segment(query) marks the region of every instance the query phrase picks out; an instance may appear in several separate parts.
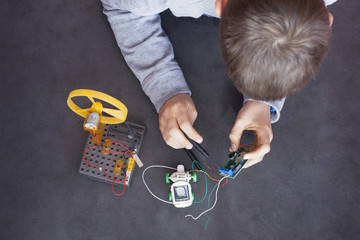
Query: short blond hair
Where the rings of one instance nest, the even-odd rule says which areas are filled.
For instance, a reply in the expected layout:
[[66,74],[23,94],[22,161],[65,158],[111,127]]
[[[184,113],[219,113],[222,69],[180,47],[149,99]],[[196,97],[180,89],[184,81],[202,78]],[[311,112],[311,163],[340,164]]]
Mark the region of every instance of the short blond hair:
[[322,0],[229,0],[222,14],[220,24],[220,36],[221,52],[224,59],[229,76],[238,90],[248,97],[261,100],[276,100],[293,94],[299,91],[313,78],[315,73],[319,68],[330,44],[331,33],[328,12]]

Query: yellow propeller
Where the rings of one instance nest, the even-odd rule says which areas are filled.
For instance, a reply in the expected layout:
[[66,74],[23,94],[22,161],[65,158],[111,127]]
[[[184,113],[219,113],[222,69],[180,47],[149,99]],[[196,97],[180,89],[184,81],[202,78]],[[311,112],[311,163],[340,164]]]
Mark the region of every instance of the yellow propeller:
[[[87,118],[90,112],[97,112],[100,116],[99,123],[110,124],[118,124],[124,122],[126,119],[128,110],[125,105],[118,100],[106,94],[97,91],[85,89],[79,89],[71,92],[67,100],[67,103],[70,109],[82,117]],[[74,97],[87,97],[92,104],[91,108],[82,109],[74,103],[72,99]],[[104,108],[100,102],[97,102],[93,99],[97,99],[102,101],[108,103],[117,109]],[[103,111],[112,117],[101,116]]]

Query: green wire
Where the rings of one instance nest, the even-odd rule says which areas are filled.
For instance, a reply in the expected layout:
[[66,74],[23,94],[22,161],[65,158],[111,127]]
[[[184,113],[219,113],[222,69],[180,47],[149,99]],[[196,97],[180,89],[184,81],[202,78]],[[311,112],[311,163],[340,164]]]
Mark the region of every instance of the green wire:
[[[207,177],[204,170],[202,166],[198,161],[194,160],[192,164],[192,169],[194,172],[194,163],[197,162],[200,166],[203,172],[205,179],[206,189],[205,194],[202,200],[197,202],[192,202],[195,203],[200,203],[204,201],[207,195],[207,187],[208,189],[207,181]],[[215,184],[214,188],[213,188],[208,197],[208,209],[210,206],[210,198],[212,194],[216,188],[219,183],[220,185],[221,180],[216,184]],[[205,231],[207,228],[207,226],[210,220],[210,215],[207,213],[208,218],[205,226]]]
[[[216,189],[217,185],[220,184],[223,179],[227,177],[223,177],[217,184],[216,183],[213,189],[210,193],[208,199],[208,209],[210,206],[210,197],[215,189]],[[208,219],[205,226],[205,230],[206,230],[208,223],[210,219],[210,217],[208,213],[207,212],[208,218]]]
[[[210,193],[208,199],[208,209],[210,206],[210,197],[217,186],[217,185],[221,183],[219,182],[216,184],[215,185],[213,189]],[[210,216],[207,212],[208,219],[205,226],[205,231],[207,229],[207,225],[208,225],[210,218]]]
[[206,188],[205,194],[202,200],[201,201],[193,202],[194,203],[200,203],[204,201],[207,195],[207,187],[208,189],[207,182],[207,177],[204,170],[202,166],[198,161],[194,160],[192,164],[192,169],[194,172],[194,163],[197,162],[200,166],[203,172],[205,178],[205,182]]

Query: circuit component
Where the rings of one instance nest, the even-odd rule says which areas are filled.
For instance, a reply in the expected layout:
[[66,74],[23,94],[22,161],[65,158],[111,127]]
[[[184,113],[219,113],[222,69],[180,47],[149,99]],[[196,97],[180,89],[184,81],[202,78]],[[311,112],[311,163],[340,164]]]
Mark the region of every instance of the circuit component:
[[237,175],[241,170],[246,163],[248,159],[244,159],[244,155],[252,150],[248,148],[245,148],[241,147],[240,149],[235,152],[233,152],[229,155],[229,159],[230,158],[225,166],[219,169],[219,171],[221,175],[233,178],[235,178]]
[[[79,89],[71,92],[68,97],[67,102],[70,109],[85,119],[83,123],[84,130],[90,132],[89,136],[86,142],[84,153],[80,164],[79,173],[86,176],[114,185],[121,185],[130,186],[130,182],[132,178],[134,168],[134,164],[130,163],[131,171],[127,171],[128,167],[124,159],[126,154],[134,154],[139,152],[145,130],[144,126],[139,125],[127,122],[122,124],[126,119],[128,111],[125,105],[118,100],[106,94],[97,91],[86,89]],[[88,105],[84,100],[89,100],[92,106],[83,108],[79,106],[74,102],[74,97],[77,102],[84,106]],[[117,161],[120,157],[123,163]],[[105,103],[105,107],[103,107],[102,103]],[[113,128],[117,131],[112,132]],[[82,100],[76,100],[80,97]],[[94,170],[96,167],[99,171]]]
[[111,143],[110,139],[106,139],[104,144],[103,147],[102,153],[103,155],[107,155],[110,150]]
[[99,127],[102,117],[102,110],[103,108],[101,103],[99,102],[95,102],[91,107],[91,108],[86,117],[84,123],[84,130],[90,132],[97,135]]
[[[114,124],[116,125],[105,124],[105,128],[103,131],[103,137],[101,141],[101,145],[104,150],[109,152],[103,154],[100,147],[90,149],[86,151],[84,157],[81,162],[79,170],[79,174],[110,184],[114,184],[111,179],[115,179],[114,186],[121,186],[124,184],[128,187],[130,187],[136,167],[134,167],[133,171],[127,172],[127,159],[132,156],[129,154],[134,148],[138,154],[140,152],[142,140],[145,132],[145,127],[128,122],[128,124],[133,133],[134,138],[132,139],[128,138],[128,134],[129,128],[124,124]],[[93,140],[94,135],[90,133],[84,149],[98,145]],[[114,170],[118,159],[122,159],[123,164],[119,175],[115,175]],[[88,165],[86,161],[102,167],[102,171],[94,171],[93,167]],[[129,151],[116,143],[120,143],[131,150]],[[125,178],[126,176],[126,181],[119,182]],[[100,123],[99,135],[101,131],[101,125]],[[119,131],[112,131],[112,129],[116,129]],[[120,152],[125,152],[125,154],[120,154]],[[106,149],[107,145],[109,148]]]
[[120,159],[119,158],[116,162],[114,169],[114,175],[118,175],[122,172],[121,171],[123,165],[123,161]]
[[133,157],[129,157],[127,161],[127,163],[126,178],[127,178],[126,182],[126,184],[132,175],[135,168],[135,159]]
[[140,168],[144,165],[143,164],[139,157],[136,153],[136,151],[133,155],[133,157],[139,168]]
[[133,157],[129,157],[131,158],[128,158],[127,163],[127,171],[133,171],[135,167],[135,159]]
[[92,112],[88,114],[88,116],[85,121],[84,125],[84,129],[87,131],[97,131],[100,120],[100,115],[96,112]]

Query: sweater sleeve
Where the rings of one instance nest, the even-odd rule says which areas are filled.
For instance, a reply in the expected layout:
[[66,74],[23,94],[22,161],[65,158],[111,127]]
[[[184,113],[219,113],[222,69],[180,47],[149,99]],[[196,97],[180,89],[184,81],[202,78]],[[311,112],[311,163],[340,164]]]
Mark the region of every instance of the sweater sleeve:
[[173,48],[167,36],[164,32],[161,26],[161,20],[159,15],[142,16],[136,15],[126,10],[119,9],[119,8],[103,2],[104,12],[110,24],[115,36],[118,45],[128,65],[140,82],[142,89],[150,99],[158,112],[164,103],[169,99],[177,94],[186,93],[190,95],[192,94],[185,80],[182,72],[178,64],[174,58]]
[[286,98],[283,98],[279,100],[271,101],[264,101],[252,99],[245,96],[244,97],[244,104],[249,101],[256,101],[264,103],[272,107],[271,116],[270,114],[271,119],[271,123],[275,123],[279,120],[280,116],[280,113],[283,107]]
[[325,4],[325,6],[328,6],[336,2],[338,0],[324,0]]

